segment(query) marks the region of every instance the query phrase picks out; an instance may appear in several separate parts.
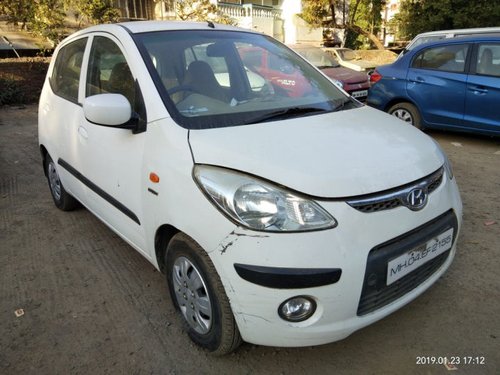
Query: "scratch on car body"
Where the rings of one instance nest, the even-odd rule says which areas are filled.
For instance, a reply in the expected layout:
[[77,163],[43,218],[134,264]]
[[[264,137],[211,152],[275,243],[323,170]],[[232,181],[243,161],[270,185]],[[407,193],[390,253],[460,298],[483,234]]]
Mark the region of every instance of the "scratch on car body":
[[218,249],[222,255],[223,254],[227,251],[228,247],[229,248],[241,237],[263,238],[270,237],[267,235],[252,234],[241,232],[236,232],[236,229],[235,229],[229,233],[220,243],[218,246]]

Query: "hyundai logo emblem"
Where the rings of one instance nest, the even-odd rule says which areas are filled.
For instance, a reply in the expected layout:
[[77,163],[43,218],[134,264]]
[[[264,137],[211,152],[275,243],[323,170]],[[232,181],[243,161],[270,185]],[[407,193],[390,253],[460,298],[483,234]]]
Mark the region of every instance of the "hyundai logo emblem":
[[418,188],[417,188],[410,191],[407,196],[407,207],[412,210],[416,211],[421,209],[426,205],[427,201],[427,193],[424,189]]

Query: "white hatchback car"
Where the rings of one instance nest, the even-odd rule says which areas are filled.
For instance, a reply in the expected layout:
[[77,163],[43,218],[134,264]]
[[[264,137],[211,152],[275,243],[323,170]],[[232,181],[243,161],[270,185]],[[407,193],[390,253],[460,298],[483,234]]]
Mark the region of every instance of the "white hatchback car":
[[[267,36],[246,30],[209,23],[165,22],[136,22],[92,27],[70,36],[58,46],[48,71],[39,106],[39,141],[45,171],[56,207],[70,211],[79,201],[166,275],[171,296],[193,341],[216,354],[229,353],[242,341],[270,346],[308,346],[336,341],[402,307],[426,290],[443,274],[453,260],[463,207],[447,157],[430,137],[394,117],[362,105],[334,85],[327,77],[291,50]],[[302,95],[259,70],[262,58],[248,58],[248,51],[263,50],[275,66],[296,71]]]

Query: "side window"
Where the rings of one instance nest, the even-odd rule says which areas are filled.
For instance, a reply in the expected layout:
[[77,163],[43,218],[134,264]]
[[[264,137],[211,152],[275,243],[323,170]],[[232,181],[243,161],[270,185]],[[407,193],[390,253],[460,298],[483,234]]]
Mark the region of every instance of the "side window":
[[78,95],[81,69],[84,52],[88,38],[83,38],[62,47],[57,56],[51,78],[50,79],[51,87],[55,94],[74,102],[78,102]]
[[443,46],[426,49],[418,54],[414,59],[412,63],[412,67],[417,68],[428,69],[452,72],[464,72],[465,68],[465,63],[469,45],[457,45],[453,45]]
[[87,75],[86,88],[86,97],[104,93],[116,93],[124,95],[129,101],[133,109],[135,108],[135,82],[125,58],[119,47],[111,40],[105,37],[98,36],[94,38],[90,55]]
[[479,45],[476,64],[476,70],[477,74],[500,77],[500,44],[490,43],[492,44],[483,44]]

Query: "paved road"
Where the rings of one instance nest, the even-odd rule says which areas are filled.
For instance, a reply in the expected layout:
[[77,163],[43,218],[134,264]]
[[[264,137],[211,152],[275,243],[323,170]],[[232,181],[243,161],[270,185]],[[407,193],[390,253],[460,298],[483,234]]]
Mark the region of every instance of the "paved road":
[[[40,163],[36,132],[36,106],[23,108],[0,108],[0,374],[96,374],[101,373],[212,374],[445,374],[449,371],[442,365],[418,365],[417,358],[423,356],[459,356],[462,362],[454,374],[498,374],[500,370],[500,140],[453,134],[431,133],[449,154],[461,189],[465,210],[463,230],[459,239],[459,252],[449,272],[431,289],[408,306],[383,320],[354,334],[343,341],[318,347],[295,349],[261,347],[245,344],[235,354],[221,358],[215,358],[196,348],[183,333],[167,293],[164,277],[128,245],[83,208],[66,214],[53,206]],[[463,364],[463,356],[484,357],[484,365]],[[25,314],[16,318],[15,310],[23,308]]]

